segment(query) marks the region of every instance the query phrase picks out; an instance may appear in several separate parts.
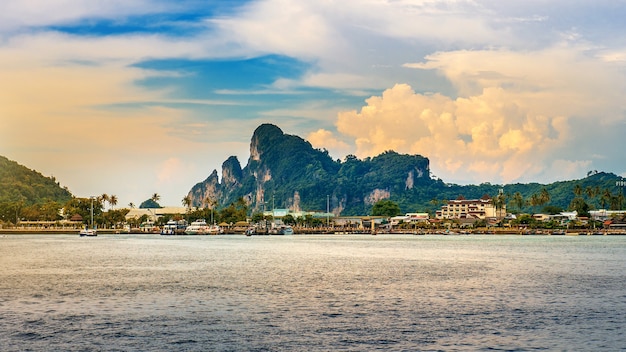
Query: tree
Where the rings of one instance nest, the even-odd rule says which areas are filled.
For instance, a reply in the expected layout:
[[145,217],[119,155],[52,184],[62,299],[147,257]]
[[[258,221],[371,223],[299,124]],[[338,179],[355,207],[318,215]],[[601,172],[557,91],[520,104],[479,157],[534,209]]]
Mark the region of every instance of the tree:
[[570,204],[570,208],[578,213],[578,216],[589,216],[589,211],[590,207],[589,206],[582,197],[575,197]]
[[296,222],[294,218],[291,214],[288,214],[284,216],[282,220],[283,223],[289,225],[294,225]]
[[107,202],[109,202],[110,198],[108,194],[104,193],[99,197],[98,198],[98,202],[102,202],[103,207],[105,207]]
[[576,184],[574,187],[573,192],[576,197],[580,197],[583,193],[583,189],[580,184]]
[[112,208],[113,208],[117,205],[118,201],[118,199],[116,195],[110,195],[109,198],[109,203],[111,207]]
[[500,192],[497,196],[491,199],[491,204],[495,207],[496,211],[496,217],[502,217],[502,208],[503,210],[505,203],[506,205],[506,196],[504,193]]
[[395,216],[401,213],[400,208],[398,204],[390,200],[380,200],[373,205],[372,212],[372,216],[386,216],[390,217]]
[[245,221],[247,216],[247,211],[248,209],[247,204],[241,196],[235,203],[231,203],[228,207],[222,209],[219,214],[221,221],[228,223],[235,223],[239,221]]
[[612,195],[611,191],[607,188],[608,189],[604,189],[600,198],[600,203],[603,209],[605,208],[607,204],[610,205],[611,203]]
[[129,208],[134,209],[135,208],[135,204],[132,202],[131,202],[128,204]]
[[217,200],[213,200],[213,199],[207,196],[204,200],[204,204],[206,205],[205,209],[210,209],[211,219],[211,223],[215,222],[214,221],[214,211],[215,207],[217,204]]
[[540,196],[537,194],[532,194],[529,201],[530,205],[534,208],[535,208],[534,210],[536,210],[536,207],[538,207],[540,205],[541,199],[540,201]]
[[540,196],[539,194],[540,205],[542,206],[550,202],[551,197],[549,193],[545,187],[541,190]]
[[260,222],[264,220],[264,214],[261,212],[256,212],[251,216],[251,220],[253,223],[257,223]]
[[512,200],[512,204],[517,208],[518,212],[521,212],[521,210],[525,204],[526,202],[524,198],[520,192],[516,192],[513,196]]
[[191,205],[191,197],[187,196],[185,196],[182,200],[182,205],[189,209]]
[[150,199],[157,204],[160,199],[161,198],[159,194],[158,193],[154,193]]

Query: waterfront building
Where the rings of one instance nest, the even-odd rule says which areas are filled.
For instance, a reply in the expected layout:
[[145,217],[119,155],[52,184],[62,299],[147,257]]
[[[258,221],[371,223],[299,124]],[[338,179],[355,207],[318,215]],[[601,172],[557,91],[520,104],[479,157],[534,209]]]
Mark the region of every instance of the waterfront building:
[[[190,210],[185,207],[173,207],[165,206],[167,207],[155,208],[132,208],[125,216],[126,220],[133,219],[138,219],[145,215],[147,216],[148,221],[153,222],[157,222],[159,218],[167,214],[182,215],[186,213]],[[195,211],[195,208],[190,209]]]
[[464,199],[462,196],[454,200],[449,200],[447,204],[443,205],[440,210],[436,210],[436,219],[477,219],[495,218],[502,214],[506,214],[506,206],[504,203],[501,208],[496,209],[496,207],[489,196],[485,195],[479,199]]

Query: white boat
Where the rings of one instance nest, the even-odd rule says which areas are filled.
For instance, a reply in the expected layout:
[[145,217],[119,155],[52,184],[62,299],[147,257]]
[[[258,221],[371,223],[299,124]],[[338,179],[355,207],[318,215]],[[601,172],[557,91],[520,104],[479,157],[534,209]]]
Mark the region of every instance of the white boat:
[[162,228],[161,231],[161,235],[175,235],[177,230],[178,226],[177,222],[173,220],[169,220]]
[[275,227],[270,230],[270,234],[279,235],[293,235],[294,232],[292,227],[287,225],[280,225]]
[[222,229],[217,225],[208,225],[204,219],[198,219],[190,224],[185,230],[185,234],[190,235],[209,235],[209,234],[213,235],[221,233]]
[[79,234],[81,237],[88,236],[97,236],[97,230],[94,228],[89,228],[85,227],[84,229],[81,229]]

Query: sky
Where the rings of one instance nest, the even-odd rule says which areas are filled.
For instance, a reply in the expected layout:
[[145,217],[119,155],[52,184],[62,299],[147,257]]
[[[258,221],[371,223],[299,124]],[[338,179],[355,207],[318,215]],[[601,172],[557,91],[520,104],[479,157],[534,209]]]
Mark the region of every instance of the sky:
[[252,133],[262,123],[274,123],[286,133],[301,136],[317,148],[326,148],[335,160],[351,154],[363,159],[390,150],[429,157],[432,176],[454,184],[550,182],[583,178],[592,170],[611,172],[626,177],[626,20],[626,1],[516,0],[315,0],[30,0],[0,2],[0,155],[54,178],[78,197],[106,194],[118,196],[118,208],[140,203],[156,193],[161,196],[160,205],[181,206],[183,197],[233,154],[246,166]]

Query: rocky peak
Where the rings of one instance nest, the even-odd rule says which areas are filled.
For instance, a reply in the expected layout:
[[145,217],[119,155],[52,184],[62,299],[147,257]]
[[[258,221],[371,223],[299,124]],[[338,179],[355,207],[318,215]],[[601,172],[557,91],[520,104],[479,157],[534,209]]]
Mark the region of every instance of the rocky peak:
[[278,139],[284,135],[283,131],[278,127],[272,124],[261,124],[254,132],[251,140],[250,149],[250,160],[259,161],[261,160],[261,156],[264,151],[263,147],[270,145],[274,141]]
[[243,178],[243,174],[241,166],[236,156],[230,156],[222,165],[222,186],[229,188],[231,188],[239,184]]

